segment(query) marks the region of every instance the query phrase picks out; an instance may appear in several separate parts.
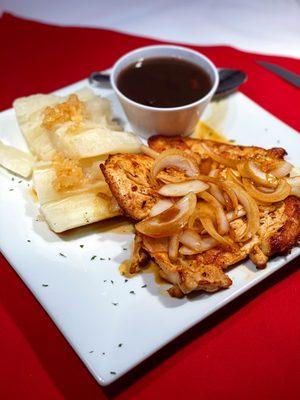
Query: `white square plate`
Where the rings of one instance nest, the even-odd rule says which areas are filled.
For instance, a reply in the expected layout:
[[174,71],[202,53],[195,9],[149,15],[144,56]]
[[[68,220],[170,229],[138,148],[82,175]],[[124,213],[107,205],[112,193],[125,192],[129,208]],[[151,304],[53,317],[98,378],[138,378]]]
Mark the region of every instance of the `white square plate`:
[[[101,385],[106,385],[115,380],[173,339],[265,278],[300,254],[300,249],[295,247],[289,256],[272,258],[265,270],[257,270],[249,260],[228,272],[233,281],[231,288],[212,294],[200,293],[194,298],[174,299],[165,294],[166,287],[156,284],[151,274],[141,274],[127,281],[119,274],[119,266],[122,261],[129,258],[133,235],[108,231],[104,228],[108,223],[98,223],[91,226],[78,229],[66,235],[57,235],[50,231],[46,223],[38,219],[38,207],[29,194],[28,182],[17,178],[13,181],[11,175],[1,169],[0,178],[0,243],[2,252],[51,317],[90,371]],[[228,98],[210,105],[203,119],[210,126],[240,144],[266,147],[283,146],[288,152],[288,160],[299,166],[300,138],[296,131],[287,126],[240,93],[236,93]],[[19,148],[27,149],[16,122],[14,111],[10,109],[0,114],[0,139]],[[100,90],[101,94],[112,101],[115,115],[125,121],[125,116],[111,90]],[[65,95],[88,85],[88,81],[81,81],[55,93]]]

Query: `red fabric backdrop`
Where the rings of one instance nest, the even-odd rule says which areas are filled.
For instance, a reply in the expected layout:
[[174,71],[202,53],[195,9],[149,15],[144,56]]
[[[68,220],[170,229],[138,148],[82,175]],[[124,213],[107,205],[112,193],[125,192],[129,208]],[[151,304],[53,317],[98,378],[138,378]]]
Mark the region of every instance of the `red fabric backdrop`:
[[[300,285],[299,259],[293,262],[241,297],[176,340],[108,388],[100,388],[33,296],[2,257],[0,261],[0,398],[5,399],[111,399],[195,398],[215,399],[219,397],[227,399],[297,399],[299,394],[300,348]],[[20,19],[5,13],[0,20],[0,110],[10,107],[14,98],[39,92],[49,92],[88,76],[91,71],[109,68],[119,56],[134,48],[159,42],[152,40],[100,29],[66,28],[51,26]],[[210,57],[218,66],[240,68],[249,75],[248,82],[242,86],[241,91],[295,129],[300,130],[300,91],[256,64],[256,60],[266,60],[277,63],[300,74],[300,60],[247,53],[225,46],[202,47],[192,46]]]

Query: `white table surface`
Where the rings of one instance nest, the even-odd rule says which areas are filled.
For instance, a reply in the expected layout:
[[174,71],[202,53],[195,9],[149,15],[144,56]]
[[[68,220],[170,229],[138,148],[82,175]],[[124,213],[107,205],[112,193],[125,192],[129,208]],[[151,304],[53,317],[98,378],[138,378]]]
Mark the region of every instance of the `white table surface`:
[[130,33],[172,41],[199,44],[225,44],[235,46],[242,49],[255,52],[300,57],[300,0],[248,0],[244,1],[228,0],[199,1],[193,0],[88,0],[0,0],[0,12],[7,11],[19,16],[56,24],[104,27]]

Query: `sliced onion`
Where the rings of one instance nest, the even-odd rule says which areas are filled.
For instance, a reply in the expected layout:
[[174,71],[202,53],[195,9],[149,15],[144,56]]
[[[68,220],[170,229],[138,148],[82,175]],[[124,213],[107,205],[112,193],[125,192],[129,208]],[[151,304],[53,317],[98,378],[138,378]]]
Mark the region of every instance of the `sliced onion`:
[[145,236],[143,236],[143,243],[147,251],[150,253],[168,252],[168,239],[166,238],[153,238]]
[[237,164],[240,163],[240,160],[230,159],[232,158],[226,158],[217,154],[212,150],[204,143],[201,143],[201,145],[205,153],[211,158],[216,161],[220,164],[227,166],[227,167],[236,168]]
[[174,203],[170,200],[166,199],[162,199],[155,203],[154,205],[150,211],[149,216],[151,216],[152,217],[157,215],[170,208],[173,204]]
[[228,168],[226,172],[227,179],[228,179],[233,182],[241,186],[242,186],[242,183],[239,178],[240,177],[237,171],[230,168]]
[[190,216],[191,216],[195,209],[197,201],[196,195],[194,193],[190,193],[181,199],[171,207],[163,212],[153,217],[149,217],[138,223],[135,226],[137,231],[145,235],[152,237],[165,237],[173,235],[183,228],[187,223]]
[[244,163],[240,163],[237,167],[237,168],[239,172],[242,177],[249,178],[254,182],[261,185],[268,187],[274,188],[276,187],[278,183],[278,179],[270,173],[266,173],[261,170],[254,162],[250,160]]
[[257,189],[264,193],[272,193],[274,192],[274,188],[268,188],[261,186],[257,186]]
[[243,238],[248,238],[249,235],[252,236],[258,231],[260,218],[259,217],[259,210],[257,205],[254,199],[242,188],[238,184],[230,183],[239,201],[242,205],[246,212],[247,218],[247,228],[243,234]]
[[238,206],[238,199],[236,194],[228,182],[223,182],[221,183],[223,191],[225,192],[224,194],[225,202],[228,203],[226,200],[225,194],[227,195],[230,201],[230,204],[226,207],[230,210],[232,209],[236,210]]
[[[216,246],[218,243],[214,238],[210,237],[205,237],[201,236],[196,232],[192,230],[188,229],[185,229],[179,236],[179,241],[185,246],[183,247],[187,247],[191,250],[198,253],[203,252],[211,248]],[[186,252],[184,251],[186,250],[180,250],[180,253],[183,254],[182,251]]]
[[205,183],[199,180],[189,180],[191,181],[187,181],[179,183],[170,183],[163,186],[158,190],[158,193],[163,196],[170,197],[178,197],[185,196],[188,192],[198,193],[205,190],[209,188],[209,186]]
[[272,169],[271,172],[272,175],[278,178],[280,178],[284,177],[289,174],[293,167],[292,164],[291,164],[284,160],[279,160],[281,161],[278,161],[276,168]]
[[[208,241],[208,243],[204,250],[198,250],[198,251],[190,249],[189,247],[185,246],[181,246],[179,250],[179,252],[181,255],[185,255],[189,256],[190,255],[195,255],[201,253],[210,249],[216,247],[216,244],[211,244],[211,240],[216,240],[212,238],[211,237],[207,237]],[[215,242],[218,244],[218,242],[216,241]],[[205,241],[206,243],[206,240]]]
[[216,217],[218,229],[219,233],[222,235],[228,232],[229,228],[229,225],[224,211],[222,206],[216,198],[210,194],[206,192],[202,192],[204,193],[200,193],[197,195],[207,202],[211,204],[214,208],[216,213]]
[[226,213],[226,217],[229,222],[234,221],[234,220],[242,217],[246,215],[246,213],[244,209],[240,206],[239,206],[237,210]]
[[179,242],[179,235],[177,234],[172,236],[171,236],[169,240],[169,244],[168,253],[170,259],[172,260],[176,260],[178,256]]
[[245,188],[249,194],[250,196],[259,201],[271,203],[281,201],[285,199],[290,193],[291,191],[291,187],[287,181],[283,178],[280,179],[277,188],[271,193],[264,193],[259,190],[252,184],[250,180],[243,178],[243,183]]
[[224,206],[225,204],[225,200],[223,195],[221,191],[217,185],[213,183],[210,183],[210,189],[209,187],[208,192],[212,195]]
[[193,230],[197,232],[201,232],[203,229],[203,227],[200,221],[199,214],[196,207],[195,211],[194,212],[191,216],[188,221],[188,228]]
[[[217,177],[218,175],[218,171],[219,173],[218,169],[214,168],[215,169],[211,169],[211,170],[208,175],[208,176],[213,177]],[[216,165],[218,163],[212,163]]]
[[[229,184],[231,182],[224,181],[217,178],[203,175],[199,175],[199,179],[200,179],[205,182],[209,182],[210,185],[215,184],[213,185],[217,185],[220,188],[226,193],[222,194],[224,199],[224,205],[228,205],[228,209],[237,208],[238,204],[237,198],[234,192]],[[226,197],[225,195],[227,195],[227,199]],[[230,202],[228,200],[229,198]]]
[[191,255],[195,255],[200,253],[199,251],[193,250],[188,247],[184,246],[181,246],[179,250],[179,253],[182,255],[187,255],[187,256]]
[[149,147],[144,145],[141,145],[140,150],[141,148],[142,153],[143,153],[155,159],[158,158],[159,155],[160,154]]
[[213,223],[212,219],[206,216],[200,216],[200,219],[203,226],[207,233],[217,241],[223,245],[226,246],[232,246],[233,243],[232,243],[231,239],[221,236],[216,230]]
[[291,194],[296,196],[299,197],[300,197],[300,176],[294,176],[296,177],[287,178],[287,180],[289,184],[291,187]]
[[199,173],[199,168],[195,159],[190,155],[183,151],[175,149],[169,149],[162,152],[155,161],[152,170],[152,175],[155,179],[159,172],[167,168],[173,168],[177,170],[182,170],[189,177],[196,177]]

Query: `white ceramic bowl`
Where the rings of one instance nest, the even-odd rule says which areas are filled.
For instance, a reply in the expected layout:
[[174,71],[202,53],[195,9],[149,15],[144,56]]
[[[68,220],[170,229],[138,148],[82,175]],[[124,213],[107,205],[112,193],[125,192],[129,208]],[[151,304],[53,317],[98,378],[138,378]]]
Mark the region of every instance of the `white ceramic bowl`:
[[[174,135],[180,135],[185,136],[192,133],[201,115],[217,89],[219,78],[217,68],[207,57],[200,53],[184,47],[169,45],[155,45],[137,49],[126,54],[117,61],[113,67],[111,75],[111,84],[120,101],[130,123],[134,131],[144,137],[148,138],[153,135],[158,134],[169,136]],[[155,57],[173,57],[186,60],[198,65],[208,73],[212,82],[211,90],[203,97],[193,103],[179,107],[167,108],[160,108],[142,105],[128,98],[118,89],[117,80],[120,73],[127,66],[147,58],[153,58]]]

